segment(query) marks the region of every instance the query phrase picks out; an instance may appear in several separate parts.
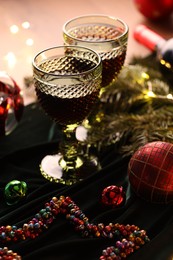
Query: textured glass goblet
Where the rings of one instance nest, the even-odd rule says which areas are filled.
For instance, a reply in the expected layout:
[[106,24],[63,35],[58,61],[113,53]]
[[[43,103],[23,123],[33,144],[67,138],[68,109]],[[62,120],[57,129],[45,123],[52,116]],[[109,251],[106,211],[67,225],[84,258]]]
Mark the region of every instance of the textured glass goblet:
[[92,49],[96,51],[101,57],[103,66],[102,77],[102,91],[107,86],[115,79],[116,79],[124,63],[126,55],[127,48],[128,34],[128,27],[126,23],[122,20],[118,18],[106,15],[94,15],[85,15],[76,17],[66,22],[63,26],[63,35],[64,43],[68,45],[79,45],[87,47]]
[[[113,17],[108,15],[90,14],[91,15],[86,15],[75,17],[69,20],[64,24],[62,29],[64,44],[67,45],[79,45],[87,47],[94,50],[100,55],[102,62],[103,69],[102,70],[102,82],[98,102],[95,108],[89,116],[83,123],[83,127],[86,131],[86,136],[85,140],[87,140],[88,132],[92,127],[93,123],[97,122],[101,122],[103,117],[105,116],[102,108],[105,104],[104,93],[110,84],[111,84],[115,81],[123,66],[125,61],[126,56],[128,39],[128,35],[129,29],[127,24],[122,20],[116,17]],[[90,145],[91,144],[87,143],[87,153],[90,154],[91,152]],[[95,157],[98,162],[100,160],[96,157]]]
[[98,99],[101,85],[102,71],[102,65],[100,56],[94,50],[79,46],[56,46],[42,51],[36,55],[33,61],[33,71],[34,83],[38,101],[48,116],[50,116],[54,122],[58,123],[61,127],[64,135],[60,144],[58,154],[50,155],[45,156],[41,162],[40,169],[43,176],[51,181],[53,181],[69,185],[81,180],[86,176],[86,172],[91,173],[91,169],[97,170],[97,162],[93,161],[87,154],[84,154],[78,143],[76,136],[76,128],[90,113]]

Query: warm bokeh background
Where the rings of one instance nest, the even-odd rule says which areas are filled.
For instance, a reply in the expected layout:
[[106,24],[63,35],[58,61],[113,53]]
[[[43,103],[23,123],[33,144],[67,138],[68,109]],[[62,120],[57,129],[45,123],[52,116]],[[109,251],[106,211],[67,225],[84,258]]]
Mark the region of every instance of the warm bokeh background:
[[[55,0],[24,0],[0,0],[0,11],[1,15],[0,30],[0,70],[6,70],[17,82],[24,90],[24,77],[32,76],[32,68],[31,63],[35,54],[41,50],[48,47],[63,43],[62,34],[62,25],[68,20],[76,16],[86,14],[107,14],[112,16],[116,16],[124,20],[129,25],[129,37],[126,63],[128,63],[133,56],[145,56],[151,52],[134,40],[133,33],[136,26],[141,23],[146,24],[166,38],[172,37],[173,33],[173,20],[171,16],[167,19],[163,19],[162,21],[151,21],[138,11],[134,2],[134,0],[98,0],[61,0],[63,1]],[[27,95],[24,91],[25,97],[25,105],[32,101],[33,97],[32,93],[27,92]],[[28,24],[29,28],[25,28]],[[14,25],[18,27],[11,27]],[[11,30],[15,30],[12,33]],[[28,22],[29,24],[23,23]]]

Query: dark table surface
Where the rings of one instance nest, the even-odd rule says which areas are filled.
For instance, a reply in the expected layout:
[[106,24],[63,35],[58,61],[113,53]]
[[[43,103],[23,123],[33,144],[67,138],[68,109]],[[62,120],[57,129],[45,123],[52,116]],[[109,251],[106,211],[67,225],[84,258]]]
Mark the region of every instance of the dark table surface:
[[[111,149],[104,157],[104,165],[101,170],[90,175],[82,181],[71,186],[67,186],[50,182],[44,178],[40,173],[39,164],[43,156],[50,152],[58,146],[58,135],[56,135],[50,140],[50,129],[52,129],[52,122],[42,111],[37,104],[33,103],[25,107],[24,114],[22,119],[17,127],[9,136],[1,138],[0,161],[1,168],[0,189],[0,226],[15,225],[18,227],[22,227],[24,223],[28,223],[40,210],[44,208],[45,203],[50,201],[53,196],[58,197],[62,195],[71,197],[93,224],[104,223],[104,224],[113,223],[136,225],[145,230],[151,240],[137,251],[129,256],[129,259],[141,259],[162,260],[171,259],[173,252],[173,244],[172,240],[173,230],[173,214],[172,216],[173,205],[159,205],[144,201],[136,196],[131,190],[128,179],[127,170],[129,159],[128,157],[123,158],[116,153],[116,149]],[[57,259],[61,260],[70,259],[81,259],[94,260],[99,259],[103,249],[115,244],[115,240],[106,238],[83,238],[75,231],[73,226],[66,220],[65,216],[57,215],[52,224],[35,239],[28,238],[24,241],[12,242],[0,243],[1,247],[5,246],[22,256],[22,259]],[[6,204],[4,196],[4,188],[7,183],[14,179],[27,182],[28,189],[26,198],[19,203],[10,206]],[[113,208],[107,208],[101,202],[101,195],[104,188],[111,185],[122,186],[126,194],[126,199],[124,204],[119,207]]]

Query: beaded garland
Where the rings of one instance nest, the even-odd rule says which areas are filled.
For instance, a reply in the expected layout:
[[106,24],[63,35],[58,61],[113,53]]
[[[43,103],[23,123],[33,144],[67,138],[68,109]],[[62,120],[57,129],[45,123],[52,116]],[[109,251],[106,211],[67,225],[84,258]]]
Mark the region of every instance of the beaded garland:
[[[102,254],[99,259],[102,260],[120,260],[125,258],[150,240],[147,235],[145,230],[140,230],[138,226],[132,225],[125,225],[117,223],[110,223],[107,225],[102,224],[104,223],[94,224],[90,223],[88,218],[85,215],[70,197],[59,196],[59,200],[57,197],[53,197],[49,202],[45,203],[45,207],[38,212],[28,223],[23,224],[23,227],[18,228],[15,225],[11,226],[9,225],[0,227],[0,242],[5,243],[15,241],[25,240],[28,238],[34,239],[39,236],[40,233],[50,225],[59,213],[66,215],[67,220],[74,225],[74,229],[84,237],[111,238],[115,238],[116,240],[115,246],[109,247],[102,251]],[[16,258],[9,258],[12,259],[18,259]]]
[[8,248],[6,247],[2,248],[0,248],[0,259],[7,260],[20,260],[22,259],[21,256],[19,256],[16,252],[15,254],[12,250],[8,250]]

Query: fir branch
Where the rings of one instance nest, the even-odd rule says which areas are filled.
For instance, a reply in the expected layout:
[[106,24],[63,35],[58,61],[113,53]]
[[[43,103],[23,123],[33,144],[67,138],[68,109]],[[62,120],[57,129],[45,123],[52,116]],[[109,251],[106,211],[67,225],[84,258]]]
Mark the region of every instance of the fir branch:
[[[99,152],[104,150],[107,147],[116,144],[119,152],[125,156],[133,154],[136,149],[150,141],[161,140],[173,142],[173,98],[168,99],[168,94],[171,95],[170,88],[168,84],[162,78],[159,71],[156,71],[146,66],[143,66],[139,65],[130,65],[123,68],[117,80],[115,81],[107,87],[102,95],[97,107],[89,119],[91,128],[88,131],[87,143],[92,147],[96,148]],[[148,95],[149,90],[155,94],[152,96]]]

